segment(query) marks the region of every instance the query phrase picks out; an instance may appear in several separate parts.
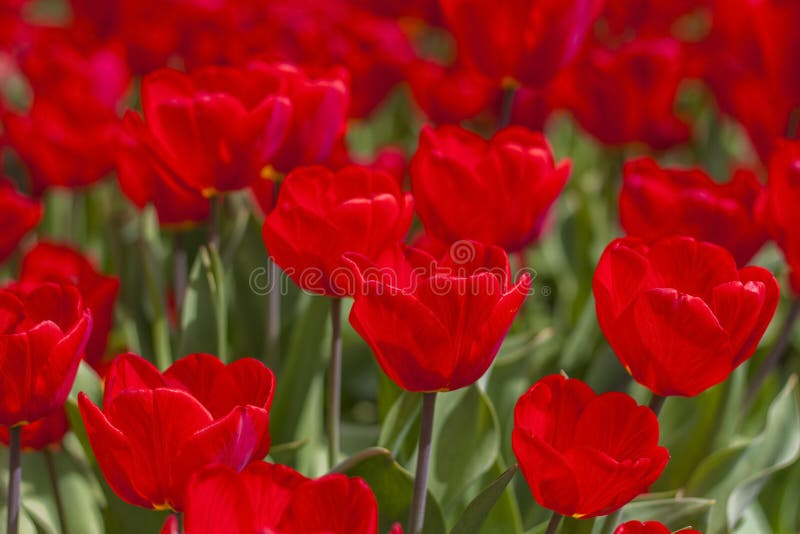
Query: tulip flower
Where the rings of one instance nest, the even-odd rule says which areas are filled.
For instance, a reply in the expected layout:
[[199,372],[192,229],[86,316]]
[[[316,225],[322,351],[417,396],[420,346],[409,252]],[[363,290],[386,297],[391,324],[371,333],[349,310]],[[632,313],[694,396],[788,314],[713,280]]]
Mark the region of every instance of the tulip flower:
[[745,265],[766,242],[768,235],[764,224],[756,216],[756,208],[766,191],[753,172],[744,170],[736,171],[731,180],[724,184],[718,184],[700,169],[679,169],[661,168],[652,158],[643,158],[625,163],[623,185],[619,199],[620,222],[628,234],[649,240],[676,235],[684,235],[723,246],[731,252],[740,266]]
[[89,260],[70,247],[52,243],[40,242],[23,257],[19,279],[22,284],[37,283],[49,281],[65,285],[74,285],[80,291],[84,304],[92,312],[93,324],[91,335],[87,344],[84,358],[101,376],[108,364],[104,359],[108,336],[112,326],[115,302],[119,291],[119,279],[112,276],[106,276],[98,272]]
[[51,414],[62,406],[72,386],[81,357],[90,335],[92,323],[91,312],[84,306],[77,288],[49,283],[26,286],[13,285],[0,289],[0,369],[0,390],[3,394],[0,404],[0,425],[11,427],[28,424]]
[[790,141],[782,141],[776,150],[769,166],[769,178],[764,213],[771,236],[782,250],[785,259],[790,268],[790,278],[792,290],[796,294],[800,294],[800,230],[800,213],[796,208],[800,199],[800,142]]
[[309,479],[289,467],[263,462],[254,462],[239,473],[227,466],[212,466],[198,473],[189,485],[186,496],[185,523],[185,534],[252,534],[258,532],[303,533],[324,532],[334,534],[374,534],[378,527],[377,503],[371,490],[363,480],[339,474],[331,474],[315,480]]
[[0,227],[4,230],[0,234],[0,263],[9,257],[15,250],[22,238],[36,226],[41,218],[43,209],[40,203],[17,192],[12,183],[8,180],[0,178]]
[[452,253],[439,262],[429,259],[427,268],[409,270],[410,276],[402,276],[402,266],[395,266],[387,277],[371,275],[386,271],[362,257],[348,255],[357,283],[357,290],[350,316],[351,324],[370,346],[381,368],[397,384],[408,391],[429,392],[449,391],[468,386],[478,380],[491,364],[515,316],[529,292],[531,285],[530,274],[524,273],[515,284],[512,279],[507,256],[501,248],[482,245],[476,242],[463,242],[451,249]]
[[325,168],[316,166],[298,169],[287,176],[280,189],[275,208],[267,218],[263,228],[264,242],[272,258],[291,278],[302,289],[316,293],[338,297],[352,294],[353,288],[342,255],[346,252],[353,252],[375,259],[382,252],[404,238],[410,226],[413,213],[413,203],[410,195],[402,192],[396,180],[387,173],[357,166],[349,166],[335,173]]
[[779,297],[779,286],[772,274],[760,267],[738,268],[732,255],[722,247],[685,237],[666,238],[649,244],[637,238],[615,239],[604,251],[594,275],[593,287],[599,324],[616,355],[635,380],[660,396],[694,396],[726,379],[735,368],[751,357],[775,312]]
[[602,4],[596,0],[525,0],[501,3],[484,0],[439,0],[446,24],[455,37],[460,51],[475,68],[486,76],[499,80],[510,79],[525,85],[545,86],[577,54]]
[[688,140],[691,133],[687,124],[673,113],[679,86],[684,77],[682,48],[680,42],[669,39],[634,40],[618,49],[609,49],[599,46],[590,48],[555,81],[549,92],[552,106],[569,110],[584,129],[603,143],[610,145],[622,145],[632,143],[643,143],[655,149],[665,149]]
[[659,477],[669,458],[668,450],[658,445],[659,429],[657,418],[649,408],[639,405],[626,394],[614,392],[597,395],[589,386],[577,379],[568,379],[560,375],[551,375],[540,380],[521,396],[515,407],[512,445],[514,453],[536,501],[542,506],[562,515],[583,518],[610,514],[643,492]]
[[[645,522],[635,521],[630,521],[620,525],[614,530],[614,534],[671,534],[671,530],[658,521],[649,521]],[[677,532],[683,534],[701,534],[700,531],[693,529],[682,529]]]
[[149,362],[134,354],[126,354],[115,358],[107,375],[102,410],[93,404],[83,392],[79,396],[79,405],[89,440],[100,468],[112,489],[128,503],[147,508],[182,510],[185,487],[193,474],[209,464],[224,464],[238,471],[267,454],[270,444],[268,428],[270,407],[274,390],[274,375],[257,360],[243,359],[226,366],[215,357],[207,354],[193,354],[180,359],[162,374]]
[[458,127],[443,126],[436,129],[425,127],[420,137],[420,145],[411,162],[412,189],[418,212],[427,232],[438,239],[451,243],[460,240],[474,240],[503,247],[510,252],[516,252],[533,242],[541,232],[546,214],[566,183],[571,167],[569,160],[556,164],[548,142],[542,135],[520,127],[513,127],[502,130],[489,141]]

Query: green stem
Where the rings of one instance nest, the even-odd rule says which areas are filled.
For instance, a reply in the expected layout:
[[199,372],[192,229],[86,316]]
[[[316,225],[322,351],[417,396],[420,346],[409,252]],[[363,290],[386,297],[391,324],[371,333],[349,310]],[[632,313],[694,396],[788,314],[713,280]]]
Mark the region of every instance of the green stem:
[[657,418],[658,417],[665,401],[667,397],[660,396],[653,393],[648,406],[655,414]]
[[498,124],[498,131],[506,127],[510,124],[512,115],[515,98],[517,91],[517,87],[508,87],[504,89],[502,94],[501,111]]
[[436,394],[435,392],[423,393],[422,418],[421,422],[416,471],[412,504],[410,511],[408,524],[409,534],[421,534],[424,525],[424,521],[431,450]]
[[265,364],[274,371],[278,370],[279,363],[280,341],[281,305],[281,293],[279,269],[270,256],[267,261],[268,278],[267,311],[266,338],[266,347]]
[[558,513],[553,511],[553,513],[547,527],[545,534],[555,534],[557,531],[561,521],[563,517]]
[[7,508],[7,534],[17,534],[19,529],[20,494],[21,478],[21,426],[9,427],[9,474]]
[[330,467],[335,466],[338,461],[340,450],[340,427],[341,393],[342,344],[341,333],[341,298],[334,298],[331,302],[331,317],[332,333],[330,353],[330,360],[328,374],[328,400],[327,404],[328,442],[328,458]]
[[52,488],[58,519],[62,534],[68,534],[68,528],[60,489],[58,484],[58,480],[53,453],[48,449],[44,449],[43,453],[48,474]]

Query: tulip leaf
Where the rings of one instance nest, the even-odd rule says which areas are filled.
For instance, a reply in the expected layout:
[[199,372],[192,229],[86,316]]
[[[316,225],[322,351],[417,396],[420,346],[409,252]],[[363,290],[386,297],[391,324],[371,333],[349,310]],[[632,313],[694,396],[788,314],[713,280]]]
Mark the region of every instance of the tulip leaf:
[[493,406],[487,395],[476,386],[474,385],[456,391],[439,394],[437,401],[434,423],[434,437],[432,447],[431,474],[431,488],[439,498],[446,510],[469,484],[476,480],[491,468],[499,454],[500,436],[499,423]]
[[203,261],[212,298],[217,338],[216,355],[224,362],[229,362],[228,345],[228,328],[227,283],[223,266],[219,255],[213,244],[200,249],[199,256]]
[[490,513],[510,482],[516,473],[518,468],[514,465],[497,478],[474,499],[469,504],[451,531],[451,534],[476,534],[480,532],[482,526],[488,518]]
[[322,405],[309,405],[309,390],[315,377],[321,377],[325,372],[325,349],[328,345],[329,333],[330,329],[328,323],[330,303],[328,298],[305,296],[305,308],[294,323],[286,353],[281,355],[281,371],[277,377],[275,397],[271,411],[270,427],[272,439],[279,443],[305,439],[310,436],[298,434],[298,423],[303,413],[310,410],[316,413],[322,413]]
[[206,266],[202,253],[198,253],[190,270],[187,287],[181,310],[181,330],[178,357],[197,352],[209,352],[219,346],[216,316],[214,310],[214,299],[209,282]]
[[388,413],[381,426],[378,442],[378,446],[389,449],[396,458],[405,460],[411,458],[416,447],[420,421],[422,396],[417,393],[404,391],[397,399]]
[[[388,449],[374,448],[358,453],[340,466],[347,475],[360,477],[365,480],[375,494],[378,503],[379,517],[379,532],[388,532],[394,523],[406,524],[413,495],[413,476],[396,462]],[[426,502],[423,534],[440,534],[446,531],[444,518],[440,506],[430,490]]]
[[712,534],[726,532],[734,528],[744,512],[755,500],[765,483],[776,473],[790,465],[800,456],[800,410],[797,399],[797,377],[793,376],[772,403],[769,409],[765,426],[761,433],[752,439],[735,444],[708,457],[696,470],[687,487],[687,494],[702,495],[716,500],[719,504],[713,508],[710,525],[706,532]]

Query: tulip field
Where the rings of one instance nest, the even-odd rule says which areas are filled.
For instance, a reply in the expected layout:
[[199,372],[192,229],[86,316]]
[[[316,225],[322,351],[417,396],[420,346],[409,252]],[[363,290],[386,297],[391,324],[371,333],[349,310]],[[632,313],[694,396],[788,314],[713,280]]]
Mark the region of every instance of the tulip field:
[[800,532],[800,139],[800,2],[779,0],[0,0],[0,533],[21,534],[789,534]]

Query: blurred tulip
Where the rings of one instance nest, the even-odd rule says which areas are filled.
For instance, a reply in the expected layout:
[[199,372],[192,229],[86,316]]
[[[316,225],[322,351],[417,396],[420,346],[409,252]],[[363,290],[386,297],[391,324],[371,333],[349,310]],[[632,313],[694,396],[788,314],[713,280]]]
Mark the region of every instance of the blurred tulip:
[[378,527],[377,503],[371,490],[363,480],[339,474],[330,474],[315,480],[309,479],[289,467],[262,462],[254,462],[239,473],[227,466],[209,467],[195,476],[187,490],[185,517],[185,534],[253,534],[259,532],[277,532],[289,534],[309,534],[321,532],[333,534],[374,534]]
[[41,218],[43,209],[40,203],[17,192],[12,183],[4,178],[0,178],[0,228],[4,229],[0,235],[0,263],[9,257],[16,249],[19,243],[26,234],[36,227]]
[[782,250],[786,262],[789,266],[791,287],[795,294],[800,294],[800,212],[797,208],[800,204],[800,141],[781,141],[770,162],[767,192],[763,214],[771,236]]
[[[63,438],[69,430],[69,422],[65,411],[62,407],[54,411],[49,415],[23,426],[21,430],[21,446],[23,450],[27,450],[38,451],[50,447],[59,446]],[[9,429],[0,425],[0,443],[9,446]]]
[[479,71],[485,75],[496,80],[512,79],[525,85],[544,86],[566,65],[576,56],[593,22],[599,13],[602,2],[597,0],[516,0],[500,2],[493,2],[486,0],[439,0],[448,27],[453,33],[458,44],[460,53]]
[[691,133],[687,124],[676,116],[673,111],[679,86],[684,76],[682,47],[679,42],[669,39],[633,41],[615,50],[598,47],[590,48],[549,88],[553,107],[569,109],[584,129],[603,143],[611,145],[642,143],[659,150],[688,141]]
[[84,358],[101,376],[109,363],[104,359],[108,336],[112,326],[114,315],[114,309],[119,289],[119,281],[117,277],[103,275],[96,270],[90,261],[75,250],[67,246],[44,242],[40,242],[23,257],[19,278],[21,284],[48,282],[75,286],[80,291],[83,302],[92,314],[93,322],[92,332],[87,344]]
[[560,375],[551,375],[540,380],[521,396],[515,407],[512,445],[514,453],[536,501],[542,506],[563,515],[578,518],[592,517],[610,514],[644,492],[657,480],[669,459],[669,451],[658,445],[659,427],[657,418],[649,408],[637,405],[636,401],[624,393],[613,392],[596,395],[589,386],[577,379],[567,379]]
[[510,252],[519,251],[538,238],[548,211],[567,181],[571,166],[569,160],[556,164],[550,147],[544,136],[521,127],[511,127],[500,131],[489,141],[459,127],[445,126],[435,129],[427,127],[421,133],[419,147],[411,162],[411,182],[417,210],[428,233],[443,241],[474,240],[503,247]]
[[623,185],[619,199],[620,222],[628,234],[648,240],[652,240],[673,235],[684,235],[723,246],[731,252],[740,266],[746,265],[764,244],[768,237],[765,225],[756,218],[756,209],[766,191],[752,171],[738,170],[727,184],[718,184],[700,169],[661,168],[653,159],[643,158],[627,162],[624,167]]
[[101,470],[112,489],[126,502],[148,508],[182,510],[185,487],[192,475],[208,465],[223,464],[239,471],[253,461],[264,458],[269,450],[269,410],[274,390],[274,375],[256,359],[241,359],[227,366],[212,355],[195,353],[179,360],[162,374],[149,362],[132,353],[115,358],[107,375],[102,412],[83,392],[79,396],[79,405],[89,440]]
[[634,379],[659,396],[694,396],[725,380],[734,369],[751,357],[775,312],[779,297],[779,286],[772,274],[760,267],[737,268],[734,258],[722,247],[685,237],[671,237],[648,244],[637,238],[621,238],[610,243],[602,255],[594,276],[593,287],[599,324],[616,355]]
[[341,275],[345,281],[350,279],[342,257],[345,252],[354,252],[375,259],[380,253],[403,239],[408,231],[413,214],[413,203],[410,195],[402,192],[396,180],[386,173],[362,167],[350,166],[334,173],[324,167],[303,167],[288,175],[281,187],[275,208],[267,218],[263,228],[263,236],[266,247],[276,264],[284,270],[298,286],[305,290],[330,296],[345,296],[353,292],[350,284],[338,285],[337,278]]
[[[614,530],[614,534],[671,534],[671,531],[666,526],[659,522],[655,521],[639,522],[641,521],[630,521],[620,525]],[[680,534],[701,534],[700,531],[693,529],[683,529],[676,531]]]
[[27,424],[50,415],[61,408],[73,384],[80,360],[91,332],[92,321],[90,311],[84,307],[77,288],[45,283],[34,286],[23,287],[13,285],[0,289],[0,392],[0,425],[10,427]]
[[514,285],[505,251],[500,248],[485,246],[475,242],[462,242],[451,250],[451,254],[438,262],[429,257],[426,265],[405,269],[400,263],[405,259],[400,257],[391,269],[386,270],[362,257],[348,255],[358,286],[350,316],[350,323],[371,348],[381,368],[398,386],[410,391],[433,392],[453,390],[468,386],[478,380],[490,366],[517,313],[530,290],[532,278],[525,272]]

